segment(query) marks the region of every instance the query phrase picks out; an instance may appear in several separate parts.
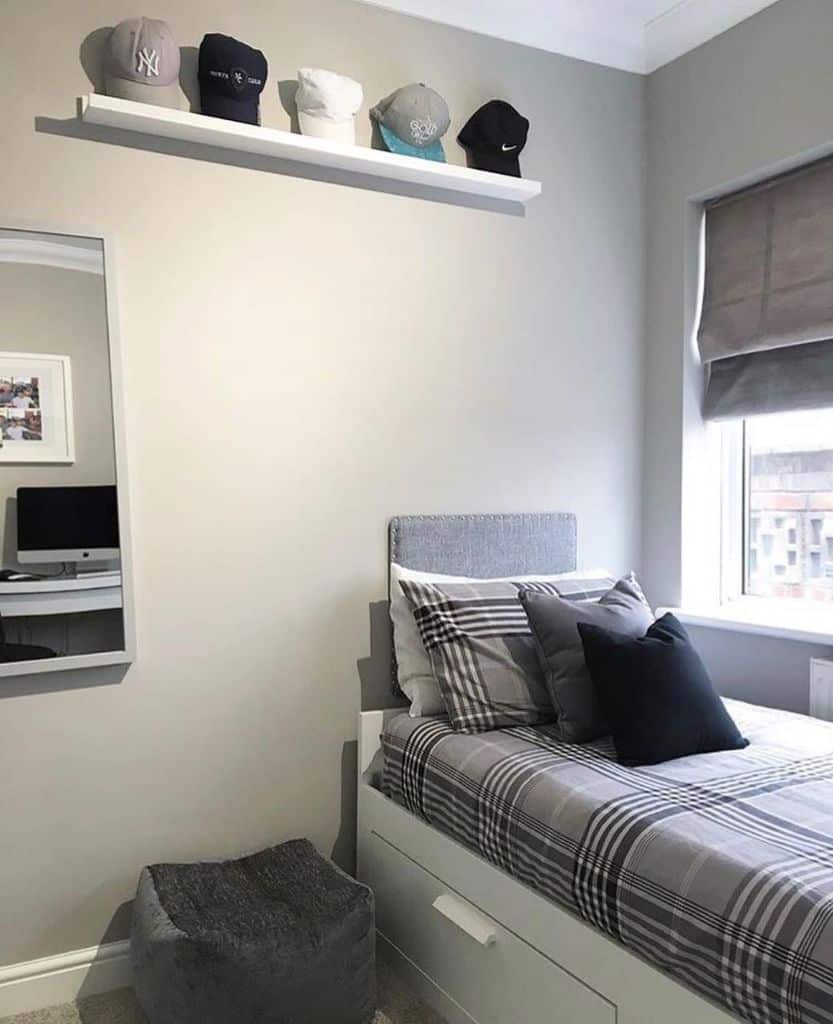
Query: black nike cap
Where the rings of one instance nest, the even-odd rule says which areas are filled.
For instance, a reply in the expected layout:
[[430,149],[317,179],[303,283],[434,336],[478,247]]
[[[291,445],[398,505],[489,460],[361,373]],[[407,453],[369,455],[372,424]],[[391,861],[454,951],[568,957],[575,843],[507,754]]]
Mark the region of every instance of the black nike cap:
[[502,100],[491,100],[474,113],[458,135],[458,142],[469,151],[472,164],[478,169],[517,177],[521,177],[519,155],[526,143],[530,122],[508,103]]
[[265,85],[268,71],[267,60],[262,52],[229,36],[214,33],[205,35],[200,46],[198,72],[200,91],[201,113],[256,125],[259,121],[259,96]]

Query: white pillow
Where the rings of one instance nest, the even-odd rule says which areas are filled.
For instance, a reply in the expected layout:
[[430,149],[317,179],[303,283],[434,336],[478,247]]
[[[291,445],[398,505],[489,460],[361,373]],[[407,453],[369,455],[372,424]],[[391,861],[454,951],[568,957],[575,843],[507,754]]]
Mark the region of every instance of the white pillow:
[[[433,582],[483,582],[476,578],[446,575],[409,569],[392,562],[390,566],[390,613],[393,629],[394,648],[397,662],[397,680],[400,688],[410,702],[410,717],[417,717],[444,714],[446,710],[432,668],[430,658],[421,639],[412,608],[401,587],[401,580],[428,583]],[[584,578],[594,579],[612,577],[608,570],[586,570],[559,574],[539,575],[516,575],[499,579],[519,582],[554,581]]]

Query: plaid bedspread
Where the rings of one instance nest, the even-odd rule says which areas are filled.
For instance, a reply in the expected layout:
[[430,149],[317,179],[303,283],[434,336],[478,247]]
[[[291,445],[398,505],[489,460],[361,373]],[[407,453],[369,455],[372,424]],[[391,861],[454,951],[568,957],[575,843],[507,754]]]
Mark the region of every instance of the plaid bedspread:
[[770,1024],[833,1023],[833,724],[727,700],[727,706],[751,745],[745,750],[686,758],[652,767],[628,768],[617,765],[609,739],[580,747],[557,741],[552,726],[522,726],[476,735],[454,734],[444,719],[411,719],[405,713],[390,720],[383,736],[383,792],[513,876],[581,916],[635,952],[746,1020]]

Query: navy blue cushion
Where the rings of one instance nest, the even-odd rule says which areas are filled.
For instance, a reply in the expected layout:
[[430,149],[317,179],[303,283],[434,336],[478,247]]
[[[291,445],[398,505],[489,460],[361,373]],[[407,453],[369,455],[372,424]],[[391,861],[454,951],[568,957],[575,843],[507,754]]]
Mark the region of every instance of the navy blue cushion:
[[605,718],[609,725],[620,764],[633,766],[656,764],[688,755],[745,748],[749,742],[741,735],[714,687],[707,670],[684,628],[673,615],[667,614],[652,624],[644,636],[636,639],[589,623],[578,623],[588,668]]

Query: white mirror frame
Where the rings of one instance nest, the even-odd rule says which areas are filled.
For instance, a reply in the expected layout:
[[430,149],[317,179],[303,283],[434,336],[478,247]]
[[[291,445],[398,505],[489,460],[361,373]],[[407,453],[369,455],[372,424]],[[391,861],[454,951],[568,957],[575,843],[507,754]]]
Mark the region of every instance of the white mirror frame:
[[0,678],[17,677],[131,664],[135,660],[136,642],[133,590],[133,569],[126,436],[126,418],[122,353],[118,317],[118,294],[112,236],[104,232],[65,225],[57,227],[34,223],[4,222],[0,225],[3,229],[99,240],[102,244],[104,269],[105,299],[108,334],[114,438],[121,569],[124,648],[120,650],[71,655],[56,658],[12,663],[0,663]]

